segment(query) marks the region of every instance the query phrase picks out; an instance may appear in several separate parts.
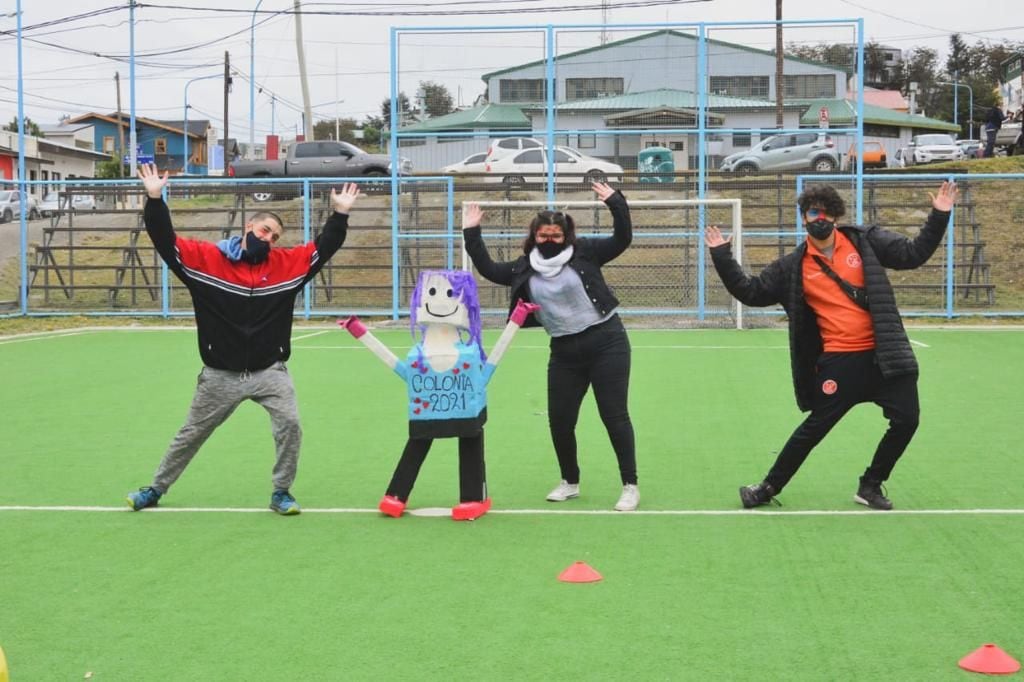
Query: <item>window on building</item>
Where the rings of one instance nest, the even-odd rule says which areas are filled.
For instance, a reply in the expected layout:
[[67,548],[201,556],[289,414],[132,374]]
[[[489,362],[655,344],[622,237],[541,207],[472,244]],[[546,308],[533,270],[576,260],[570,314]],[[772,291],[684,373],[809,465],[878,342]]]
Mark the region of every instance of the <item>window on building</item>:
[[167,155],[167,139],[164,137],[157,137],[154,142],[154,149],[156,154]]
[[785,97],[802,99],[817,98],[831,98],[836,96],[836,80],[834,76],[826,74],[816,75],[785,75],[783,81]]
[[869,124],[865,123],[864,128],[864,135],[873,137],[900,138],[900,130],[898,126],[894,126],[874,124]]
[[499,95],[501,103],[512,102],[538,102],[546,100],[546,79],[501,79],[499,83]]
[[752,98],[767,98],[769,94],[769,77],[765,76],[710,76],[709,93],[717,95]]
[[592,99],[605,96],[620,95],[624,93],[624,78],[567,78],[566,83],[566,101]]
[[113,154],[115,151],[114,136],[103,136],[103,152]]
[[735,148],[747,148],[751,146],[751,136],[750,132],[734,132],[732,135],[732,146]]
[[596,142],[597,136],[594,134],[580,134],[578,137],[578,149],[595,149],[597,145]]

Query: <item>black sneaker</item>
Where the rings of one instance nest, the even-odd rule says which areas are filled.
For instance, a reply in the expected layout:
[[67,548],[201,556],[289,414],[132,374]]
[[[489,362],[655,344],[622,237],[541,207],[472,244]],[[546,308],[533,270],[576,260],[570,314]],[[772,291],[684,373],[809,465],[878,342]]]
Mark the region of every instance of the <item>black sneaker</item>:
[[739,494],[744,508],[752,508],[769,504],[774,500],[774,496],[776,492],[773,487],[765,482],[759,483],[739,488]]
[[861,479],[858,490],[854,497],[854,501],[875,510],[893,510],[893,503],[884,494],[881,482],[871,480]]

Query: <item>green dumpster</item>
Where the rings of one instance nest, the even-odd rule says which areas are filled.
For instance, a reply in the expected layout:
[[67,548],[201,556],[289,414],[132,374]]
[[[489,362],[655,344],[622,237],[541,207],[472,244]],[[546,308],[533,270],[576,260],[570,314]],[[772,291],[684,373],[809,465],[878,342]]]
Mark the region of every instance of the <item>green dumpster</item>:
[[650,147],[641,150],[638,156],[638,173],[640,182],[673,182],[675,169],[672,151],[664,147]]

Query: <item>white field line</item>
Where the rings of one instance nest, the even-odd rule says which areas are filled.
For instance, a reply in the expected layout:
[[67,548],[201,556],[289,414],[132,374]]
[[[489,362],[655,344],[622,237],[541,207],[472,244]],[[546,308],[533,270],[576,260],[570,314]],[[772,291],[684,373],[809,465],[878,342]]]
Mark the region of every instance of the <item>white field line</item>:
[[293,342],[298,341],[317,336],[327,333],[331,330],[324,330],[318,331],[300,336],[294,337],[290,340]]
[[931,347],[929,345],[911,338],[910,340],[909,338],[910,343],[926,348],[927,348]]
[[0,345],[54,339],[80,335],[90,333],[87,331],[80,330],[76,331],[57,333],[46,333],[42,335],[37,334],[28,336],[24,336],[6,337],[0,338]]
[[[939,516],[1024,515],[1024,509],[973,508],[969,509],[898,509],[884,512],[866,509],[848,510],[794,510],[790,511],[765,509],[753,510],[740,509],[724,510],[639,510],[632,512],[619,512],[612,510],[524,509],[492,509],[488,515],[554,515],[577,516],[616,516],[625,518],[631,516],[738,516],[745,517],[768,516],[806,516],[819,517],[842,516]],[[109,512],[132,513],[128,506],[24,505],[0,505],[0,512],[73,512],[100,513]],[[271,513],[267,507],[246,508],[183,507],[159,507],[144,510],[145,514],[158,513],[212,513],[231,514],[254,513]],[[302,514],[381,514],[376,508],[303,508]],[[429,508],[406,509],[408,515],[425,517],[450,516],[450,508]]]

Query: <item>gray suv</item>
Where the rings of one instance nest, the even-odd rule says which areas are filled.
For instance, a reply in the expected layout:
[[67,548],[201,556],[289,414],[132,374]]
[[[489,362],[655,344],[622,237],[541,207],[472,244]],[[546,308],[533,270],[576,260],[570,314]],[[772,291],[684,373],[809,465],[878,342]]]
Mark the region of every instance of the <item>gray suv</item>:
[[829,134],[810,132],[808,133],[784,134],[767,138],[751,148],[728,156],[723,160],[720,170],[726,172],[746,173],[770,170],[812,170],[818,172],[835,172],[840,166],[840,157]]

